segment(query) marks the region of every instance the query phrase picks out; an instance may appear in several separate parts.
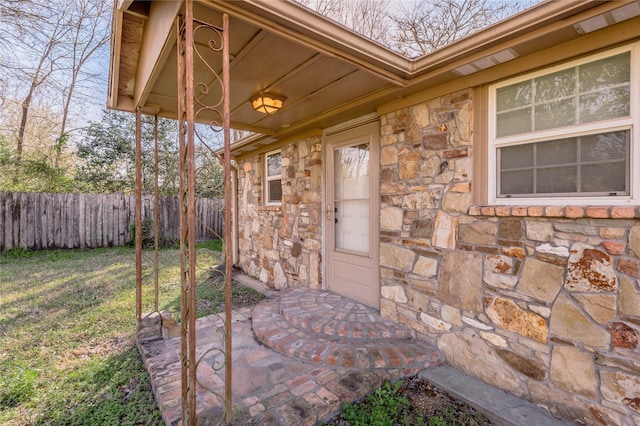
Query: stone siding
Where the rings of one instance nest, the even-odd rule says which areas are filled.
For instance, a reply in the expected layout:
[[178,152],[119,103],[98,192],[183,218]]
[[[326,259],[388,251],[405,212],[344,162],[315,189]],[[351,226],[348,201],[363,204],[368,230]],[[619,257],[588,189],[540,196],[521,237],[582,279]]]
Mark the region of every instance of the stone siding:
[[[381,116],[380,185],[380,243],[381,315],[411,327],[419,338],[438,347],[449,364],[506,391],[544,406],[559,416],[589,424],[639,425],[640,417],[640,207],[566,206],[472,206],[473,140],[472,136],[473,90],[467,90]],[[255,155],[239,160],[239,267],[274,288],[297,287],[322,288],[322,139],[312,138],[282,146],[283,206],[263,206],[263,155]]]
[[438,346],[448,363],[499,388],[547,407],[555,414],[589,424],[640,425],[640,207],[493,207],[473,206],[471,193],[473,144],[472,131],[473,90],[467,90],[388,114],[381,118],[381,315],[412,327],[421,339]]
[[289,144],[282,147],[282,184],[283,198],[281,206],[265,206],[263,202],[264,155],[257,155],[246,158],[238,162],[239,267],[248,274],[277,289],[302,286],[318,289],[322,287],[321,264],[321,222],[322,146],[318,137]]

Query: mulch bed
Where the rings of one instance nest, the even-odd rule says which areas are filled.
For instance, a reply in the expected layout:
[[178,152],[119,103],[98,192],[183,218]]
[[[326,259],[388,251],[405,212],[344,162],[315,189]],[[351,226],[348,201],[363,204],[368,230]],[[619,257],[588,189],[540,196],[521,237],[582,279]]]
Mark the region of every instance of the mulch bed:
[[[452,425],[477,426],[494,425],[484,415],[423,379],[417,376],[403,379],[403,383],[397,393],[408,399],[412,405],[404,409],[403,416],[409,423],[398,423],[411,426],[418,425]],[[348,422],[340,416],[325,424],[329,426],[349,426]],[[429,419],[436,416],[442,418],[430,423]]]

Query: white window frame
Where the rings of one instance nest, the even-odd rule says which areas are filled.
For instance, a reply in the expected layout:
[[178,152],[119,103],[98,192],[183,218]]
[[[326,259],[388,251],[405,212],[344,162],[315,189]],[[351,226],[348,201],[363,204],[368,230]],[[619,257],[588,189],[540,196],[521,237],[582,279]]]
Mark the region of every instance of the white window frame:
[[270,188],[269,184],[271,181],[278,180],[282,183],[282,166],[281,168],[281,172],[279,175],[269,176],[268,173],[268,158],[279,153],[282,159],[282,153],[280,149],[268,152],[264,154],[264,181],[265,183],[264,188],[265,206],[279,206],[282,204],[282,200],[276,201],[270,201]]
[[[593,55],[499,82],[489,87],[488,160],[488,203],[492,205],[631,205],[640,203],[640,41],[632,44],[609,50]],[[611,132],[618,130],[630,130],[629,169],[629,195],[621,196],[602,196],[508,197],[498,197],[498,171],[497,156],[498,148],[545,141],[568,137],[577,137],[597,133]],[[496,137],[497,115],[497,90],[503,87],[615,55],[630,51],[630,116],[590,123],[500,137]]]

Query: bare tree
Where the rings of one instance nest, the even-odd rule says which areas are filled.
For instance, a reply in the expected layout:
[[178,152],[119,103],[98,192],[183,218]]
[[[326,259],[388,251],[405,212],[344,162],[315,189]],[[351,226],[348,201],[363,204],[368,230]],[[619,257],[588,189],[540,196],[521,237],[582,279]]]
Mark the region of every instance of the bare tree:
[[55,143],[55,168],[59,165],[60,157],[67,138],[67,126],[70,110],[76,89],[80,85],[93,81],[97,78],[96,74],[87,71],[86,63],[104,47],[109,40],[108,25],[110,9],[104,0],[75,0],[68,19],[70,27],[68,42],[65,48],[67,68],[65,74],[67,78],[62,81],[62,92],[63,96],[62,109],[62,120],[59,135]]
[[540,0],[417,0],[413,1],[357,0],[294,0],[301,4],[355,31],[408,57],[415,57],[429,53],[518,12]]
[[344,7],[344,3],[340,0],[294,0],[298,3],[308,8],[313,10],[322,15],[331,19],[338,21],[338,16],[341,14]]
[[48,16],[48,25],[45,31],[42,25],[43,21],[38,25],[33,25],[31,34],[34,40],[33,49],[35,64],[34,68],[14,68],[15,71],[23,74],[24,80],[28,81],[29,86],[25,96],[22,102],[22,110],[17,137],[17,157],[19,162],[22,158],[23,152],[24,138],[31,105],[33,98],[40,86],[48,82],[49,78],[59,69],[59,61],[63,56],[58,47],[63,43],[63,39],[67,34],[69,30],[64,21],[57,18],[54,14]]
[[[3,0],[2,5],[0,8],[0,24],[3,28],[12,27],[17,28],[16,25],[24,20],[24,18],[30,14],[26,6],[30,0]],[[11,45],[11,37],[9,32],[5,31],[0,31],[0,50],[7,52]],[[3,62],[0,62],[0,66],[2,66]]]
[[393,16],[393,20],[397,29],[394,47],[400,52],[407,56],[412,57],[424,55],[443,47],[459,39],[483,29],[532,5],[536,0],[420,0],[415,3],[403,3]]
[[300,4],[317,12],[372,40],[384,45],[390,47],[393,40],[389,31],[395,24],[388,13],[390,1],[380,0],[295,0]]
[[[2,123],[2,127],[13,127],[11,144],[15,149],[17,163],[22,160],[29,134],[29,126],[42,125],[32,120],[32,109],[37,99],[37,109],[51,111],[46,117],[56,123],[59,130],[52,137],[45,135],[52,154],[51,159],[57,168],[68,137],[70,120],[74,103],[78,100],[78,95],[89,88],[95,91],[98,71],[90,72],[89,63],[107,45],[110,13],[110,3],[106,0],[68,0],[51,2],[44,0],[3,0],[9,2],[10,9],[0,8],[0,18],[6,25],[2,40],[11,46],[10,51],[0,49],[0,81],[10,82],[12,95],[1,93],[2,103],[10,102],[7,97],[11,96],[21,104],[19,118],[11,123]],[[28,144],[41,145],[43,141],[33,141]],[[78,117],[84,112],[79,110]]]
[[60,50],[64,39],[68,33],[68,25],[56,12],[47,5],[43,5],[36,2],[17,2],[13,4],[17,7],[14,12],[19,19],[8,25],[5,39],[10,41],[12,45],[12,52],[3,56],[3,69],[16,84],[23,84],[20,89],[15,89],[20,100],[21,110],[15,132],[15,139],[18,163],[22,160],[25,138],[30,111],[34,98],[60,68],[59,62],[63,56]]
[[388,13],[388,8],[385,1],[377,0],[359,0],[354,2],[347,2],[350,6],[346,12],[347,16],[345,20],[353,30],[377,42],[386,46],[390,46],[391,40],[391,33],[389,30],[393,27],[393,23]]

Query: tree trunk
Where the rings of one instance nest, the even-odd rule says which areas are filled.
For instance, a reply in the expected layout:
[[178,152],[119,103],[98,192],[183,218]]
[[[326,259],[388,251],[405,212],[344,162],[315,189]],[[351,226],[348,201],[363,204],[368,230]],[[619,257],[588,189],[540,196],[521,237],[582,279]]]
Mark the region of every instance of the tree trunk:
[[22,108],[20,124],[18,132],[17,143],[17,158],[18,164],[22,162],[23,153],[24,149],[24,138],[28,116],[33,95],[36,86],[34,81],[32,84],[29,92],[22,104]]

